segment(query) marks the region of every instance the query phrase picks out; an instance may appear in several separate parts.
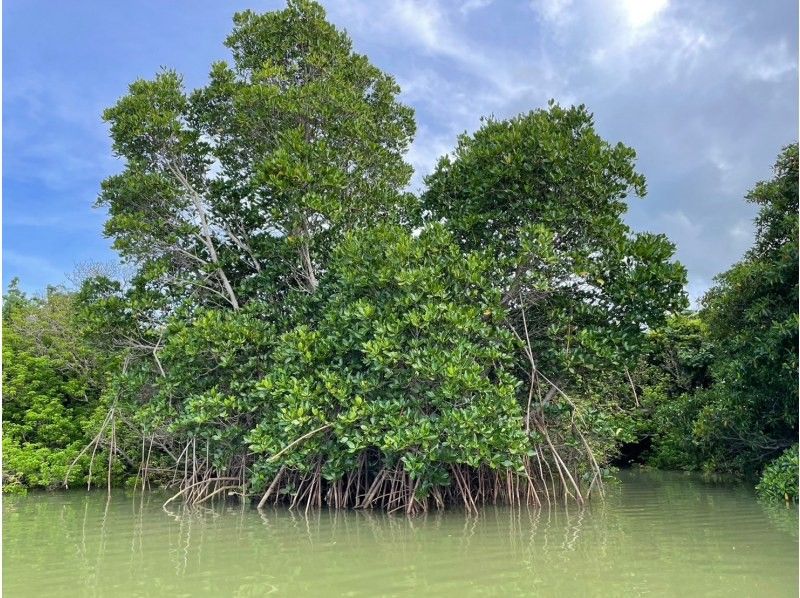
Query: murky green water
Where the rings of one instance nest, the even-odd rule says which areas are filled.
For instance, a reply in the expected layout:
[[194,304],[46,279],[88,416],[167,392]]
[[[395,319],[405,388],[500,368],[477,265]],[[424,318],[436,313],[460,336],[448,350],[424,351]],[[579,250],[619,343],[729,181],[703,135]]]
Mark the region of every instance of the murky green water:
[[6,497],[3,507],[3,596],[170,596],[398,596],[798,596],[798,510],[762,506],[747,487],[709,484],[693,476],[652,472],[624,472],[622,484],[610,490],[607,500],[584,509],[522,510],[487,508],[476,518],[457,511],[409,519],[362,512],[317,512],[306,517],[283,510],[258,511],[231,505],[199,510],[162,510],[160,497],[115,493],[109,502],[101,491]]

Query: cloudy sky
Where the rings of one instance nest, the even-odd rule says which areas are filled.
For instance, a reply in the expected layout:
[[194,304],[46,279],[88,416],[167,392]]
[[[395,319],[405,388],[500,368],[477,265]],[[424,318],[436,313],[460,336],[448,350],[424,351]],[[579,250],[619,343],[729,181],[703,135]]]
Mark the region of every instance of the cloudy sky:
[[[767,178],[779,148],[797,139],[797,1],[701,0],[332,0],[323,2],[333,23],[349,32],[356,49],[399,80],[405,101],[417,110],[418,135],[410,153],[416,188],[441,154],[452,150],[457,134],[477,128],[481,114],[505,117],[544,106],[550,97],[562,103],[584,103],[594,112],[599,133],[612,142],[621,141],[637,149],[639,169],[648,179],[649,196],[632,200],[627,220],[634,229],[666,233],[677,245],[679,259],[689,268],[689,293],[696,298],[710,285],[714,275],[736,261],[751,242],[753,209],[742,198],[755,181]],[[182,71],[190,88],[204,84],[210,62],[227,56],[222,44],[234,11],[246,8],[270,11],[283,2],[196,0],[110,2],[106,1],[5,0],[3,8],[3,284],[18,276],[29,291],[62,281],[81,262],[115,259],[102,232],[103,212],[92,208],[101,179],[121,168],[112,156],[101,114],[137,77],[150,77],[163,65]]]

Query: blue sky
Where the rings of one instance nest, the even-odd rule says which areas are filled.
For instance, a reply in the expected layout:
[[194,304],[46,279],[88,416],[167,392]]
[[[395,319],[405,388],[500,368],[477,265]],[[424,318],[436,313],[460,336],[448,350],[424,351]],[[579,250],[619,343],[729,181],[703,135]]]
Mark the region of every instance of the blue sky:
[[[458,133],[475,130],[482,115],[505,117],[545,105],[550,97],[564,103],[585,103],[594,112],[599,132],[612,142],[621,141],[637,149],[639,169],[647,177],[649,193],[644,200],[633,199],[627,219],[634,229],[666,233],[678,246],[678,258],[689,268],[689,293],[696,298],[711,284],[713,276],[738,259],[751,242],[753,209],[741,199],[754,182],[767,177],[779,148],[797,139],[798,99],[796,1],[600,0],[466,0],[339,0],[324,2],[330,20],[350,33],[356,49],[399,80],[405,102],[416,108],[418,135],[408,157],[415,168],[415,188],[441,155],[453,149]],[[35,292],[50,283],[63,283],[78,264],[116,259],[102,233],[103,212],[92,208],[101,179],[118,170],[100,115],[136,78],[152,76],[162,65],[182,71],[190,88],[203,85],[211,61],[228,57],[222,41],[230,29],[232,13],[240,9],[269,10],[282,7],[283,2],[191,0],[110,2],[105,1],[5,0],[3,8],[3,285],[18,276],[24,288]]]

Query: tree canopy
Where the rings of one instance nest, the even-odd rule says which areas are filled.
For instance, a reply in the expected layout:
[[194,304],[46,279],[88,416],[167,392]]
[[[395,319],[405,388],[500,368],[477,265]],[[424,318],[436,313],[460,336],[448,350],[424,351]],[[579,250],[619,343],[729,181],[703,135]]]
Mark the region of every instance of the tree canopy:
[[405,220],[410,197],[402,191],[412,172],[402,157],[414,135],[413,111],[396,100],[399,88],[393,79],[373,66],[366,57],[353,53],[349,38],[326,21],[322,7],[312,1],[290,0],[286,9],[259,15],[249,11],[234,16],[234,30],[225,42],[233,54],[233,64],[221,62],[212,65],[208,86],[187,93],[180,75],[167,69],[152,79],[133,82],[127,94],[103,114],[110,127],[114,153],[125,160],[126,170],[104,181],[98,203],[110,210],[106,230],[123,258],[139,266],[139,284],[160,293],[162,310],[189,297],[206,305],[226,304],[236,310],[249,300],[298,286],[313,292],[335,241],[346,231],[377,219]]
[[[89,481],[97,453],[106,460],[109,484],[122,469],[142,488],[157,484],[176,488],[173,498],[197,503],[233,493],[265,505],[268,500],[297,506],[374,507],[410,513],[457,503],[471,510],[486,502],[543,504],[566,499],[582,502],[598,491],[621,442],[645,430],[667,446],[658,422],[668,422],[667,404],[692,431],[671,446],[672,453],[704,447],[681,465],[730,462],[745,444],[759,465],[781,452],[796,426],[796,394],[788,391],[797,359],[786,354],[796,341],[796,145],[782,156],[775,180],[755,187],[750,199],[762,205],[755,248],[709,292],[700,319],[684,313],[686,272],[665,235],[631,230],[623,220],[629,199],[646,195],[633,148],[601,139],[587,107],[550,105],[506,120],[486,119],[475,133],[461,136],[451,157],[442,158],[419,196],[406,191],[412,172],[404,157],[415,132],[413,111],[398,100],[399,85],[353,49],[349,37],[327,22],[321,5],[307,0],[290,0],[283,11],[238,13],[226,42],[232,60],[212,65],[206,86],[187,91],[179,74],[169,69],[135,83],[104,115],[123,171],[103,181],[97,203],[109,211],[105,231],[134,274],[128,281],[90,276],[76,293],[55,292],[40,302],[10,291],[3,317],[14,330],[3,343],[20,365],[8,371],[14,393],[4,415],[17,446],[69,446],[75,466],[57,470],[68,481]],[[23,405],[38,401],[56,416],[73,408],[77,423],[55,440],[30,436]],[[27,314],[56,310],[69,304],[68,330],[43,353]],[[85,354],[97,361],[90,373],[58,369]],[[75,392],[92,387],[88,408],[78,414]],[[28,368],[45,387],[26,386]],[[643,408],[653,420],[642,424]]]

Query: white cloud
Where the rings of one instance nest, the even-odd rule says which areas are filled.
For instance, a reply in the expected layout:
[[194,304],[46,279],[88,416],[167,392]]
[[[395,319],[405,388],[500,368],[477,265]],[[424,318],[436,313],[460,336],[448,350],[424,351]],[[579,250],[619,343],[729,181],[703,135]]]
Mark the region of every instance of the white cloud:
[[629,25],[634,28],[638,28],[648,24],[656,18],[667,6],[670,0],[621,0],[620,5]]
[[532,0],[530,5],[535,12],[539,14],[546,21],[552,24],[558,25],[562,25],[569,21],[572,14],[575,14],[572,8],[573,0]]
[[701,277],[697,277],[688,281],[686,289],[690,302],[690,306],[695,309],[701,308],[700,301],[706,292],[711,287],[713,280]]
[[753,224],[751,221],[743,220],[739,220],[729,231],[729,235],[739,241],[748,241],[752,240],[754,235]]
[[[355,17],[356,29],[351,24],[347,27],[355,36],[367,38],[374,42],[402,47],[404,52],[411,51],[426,58],[417,57],[418,62],[432,56],[450,60],[457,71],[473,79],[480,86],[472,85],[470,91],[496,103],[504,103],[535,91],[556,90],[559,74],[545,55],[531,55],[530,48],[523,52],[508,52],[504,48],[480,43],[463,31],[463,19],[456,19],[452,7],[433,0],[392,0],[363,5],[364,0],[360,2],[347,2],[341,13]],[[443,79],[450,79],[455,73],[451,71],[438,76]],[[334,5],[338,12],[340,4]],[[402,73],[397,73],[402,80]]]
[[796,56],[791,53],[785,39],[764,46],[757,51],[744,56],[743,72],[746,77],[753,80],[769,83],[774,83],[796,75],[797,67]]
[[703,229],[701,224],[692,220],[683,210],[674,210],[676,211],[663,213],[660,218],[665,227],[671,229],[675,235],[679,235],[683,237],[696,238],[702,233]]
[[414,175],[410,184],[411,190],[418,191],[422,189],[424,177],[431,173],[441,157],[451,152],[455,146],[456,136],[448,133],[437,133],[424,125],[419,127],[417,137],[406,157],[408,161],[414,168]]
[[466,0],[459,9],[461,13],[465,15],[477,10],[485,8],[492,4],[494,0]]

